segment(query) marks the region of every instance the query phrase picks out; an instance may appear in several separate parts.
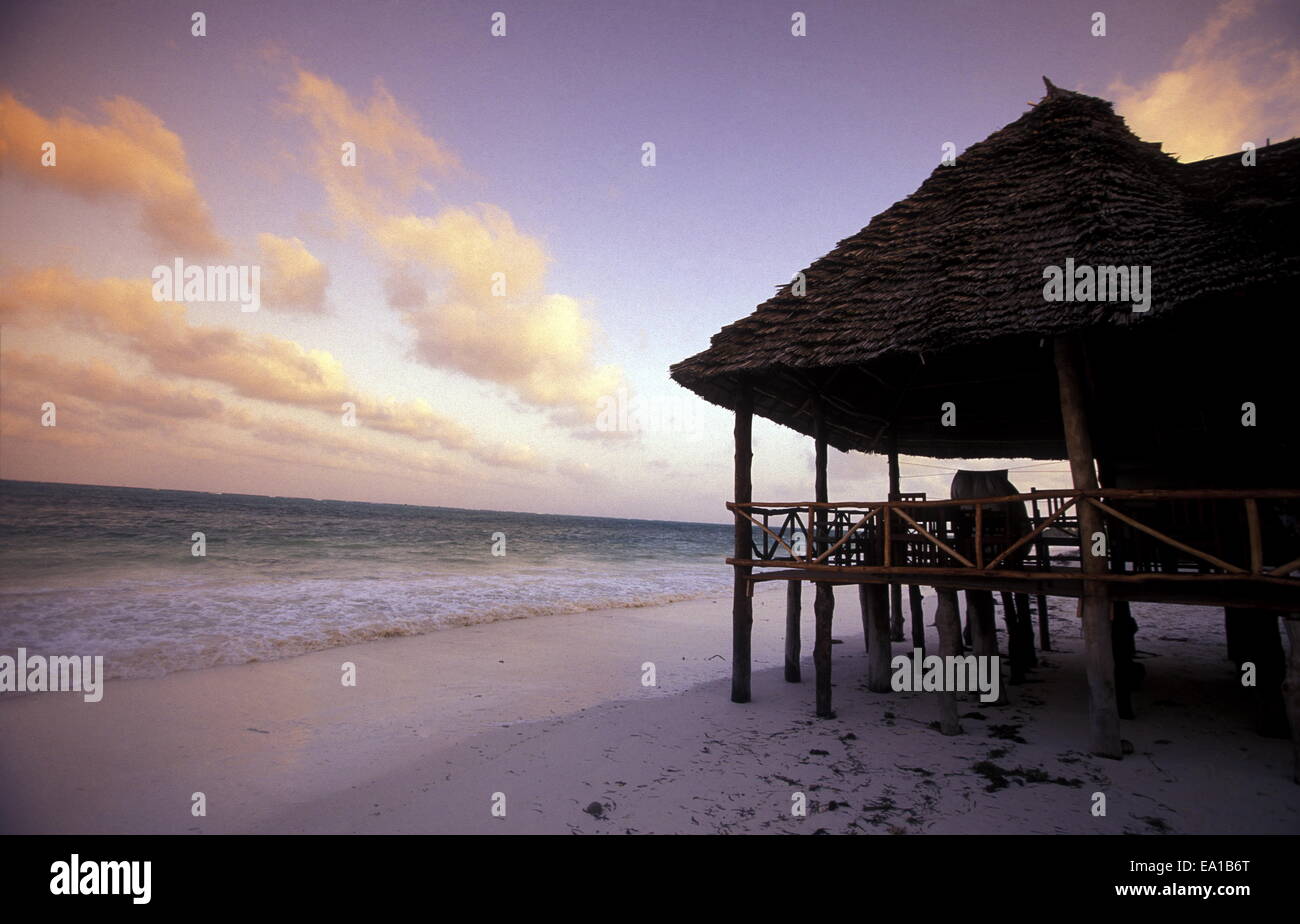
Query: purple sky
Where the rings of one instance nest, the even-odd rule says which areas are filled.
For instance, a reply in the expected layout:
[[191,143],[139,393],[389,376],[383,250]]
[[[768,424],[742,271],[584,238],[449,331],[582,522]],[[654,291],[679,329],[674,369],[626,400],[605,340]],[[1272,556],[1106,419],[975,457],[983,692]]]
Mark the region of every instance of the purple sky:
[[[329,269],[328,312],[234,317],[225,307],[193,307],[188,321],[231,326],[330,354],[358,388],[405,401],[422,399],[493,440],[526,444],[536,456],[525,470],[474,466],[477,475],[417,479],[397,468],[361,476],[344,468],[291,468],[252,448],[253,429],[231,444],[249,451],[245,465],[186,451],[171,465],[159,457],[40,443],[42,433],[7,427],[0,475],[17,477],[623,515],[721,519],[730,463],[726,414],[704,411],[695,440],[646,433],[641,439],[605,440],[540,404],[504,372],[483,372],[427,354],[415,360],[412,328],[385,300],[390,265],[375,256],[374,224],[343,228],[327,204],[320,177],[302,164],[311,128],[285,111],[285,89],[298,71],[320,76],[363,108],[380,82],[408,118],[461,164],[402,202],[399,213],[425,217],[489,202],[545,251],[545,291],[572,297],[595,327],[590,363],[617,366],[625,385],[648,398],[682,399],[665,370],[876,214],[914,190],[935,167],[945,140],[962,149],[1018,117],[1043,92],[1040,78],[1110,99],[1130,87],[1135,126],[1177,124],[1197,117],[1178,83],[1231,65],[1245,83],[1216,104],[1245,116],[1248,141],[1295,134],[1296,106],[1277,101],[1279,78],[1295,97],[1296,4],[1158,0],[1124,4],[943,0],[927,3],[494,3],[44,3],[6,6],[0,26],[0,88],[46,120],[64,113],[100,125],[99,100],[130,96],[183,141],[186,166],[219,234],[241,251],[264,232],[298,240]],[[5,275],[63,264],[85,279],[142,278],[176,252],[138,229],[131,195],[72,192],[10,167],[21,152],[11,139],[0,160],[0,202],[13,217],[0,232]],[[101,343],[47,326],[4,324],[4,351],[101,359],[150,377],[163,373],[119,341]],[[771,427],[758,432],[756,494],[807,495],[812,484],[805,441]],[[323,425],[318,409],[246,404],[229,381],[170,370],[166,381],[208,385],[225,404]],[[841,489],[857,496],[882,492],[883,460],[859,458],[834,463]],[[1262,47],[1283,75],[1255,89],[1242,57]],[[947,477],[904,466],[910,489],[941,491]],[[207,38],[189,36],[190,12],[197,6],[207,14]],[[498,9],[507,15],[507,37],[491,37],[488,18]],[[807,37],[790,36],[790,16],[807,13]],[[1090,35],[1091,14],[1107,12],[1107,36]],[[653,170],[639,163],[645,140],[658,147]],[[1229,21],[1223,36],[1210,26],[1217,15]]]

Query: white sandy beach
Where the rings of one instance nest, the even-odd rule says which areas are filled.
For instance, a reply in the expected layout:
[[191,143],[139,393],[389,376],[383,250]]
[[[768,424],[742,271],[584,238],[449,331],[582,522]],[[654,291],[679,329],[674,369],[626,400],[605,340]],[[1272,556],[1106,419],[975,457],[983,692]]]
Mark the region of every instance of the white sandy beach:
[[[784,592],[767,587],[755,599],[753,703],[729,703],[730,600],[718,597],[666,605],[492,623],[327,650],[281,661],[182,672],[155,679],[108,682],[102,703],[89,704],[73,693],[0,697],[0,830],[8,832],[110,833],[475,833],[925,833],[1300,833],[1300,787],[1291,781],[1291,743],[1258,736],[1224,648],[1221,614],[1207,609],[1135,605],[1148,681],[1135,697],[1138,720],[1122,723],[1136,753],[1118,762],[1086,755],[1086,698],[1073,601],[1054,600],[1053,650],[1030,683],[1007,689],[1008,706],[962,702],[965,735],[949,738],[928,726],[938,715],[932,694],[867,692],[860,617],[852,587],[837,593],[835,720],[813,718],[811,591],[805,588],[804,683],[786,684],[781,669]],[[358,686],[339,683],[344,661],[357,664]],[[207,817],[191,816],[191,794],[206,794]],[[808,796],[807,817],[790,814],[794,792]],[[657,687],[642,687],[642,663],[655,663]],[[1094,792],[1107,795],[1106,817],[1091,815]],[[493,793],[505,793],[506,817],[492,816]]]

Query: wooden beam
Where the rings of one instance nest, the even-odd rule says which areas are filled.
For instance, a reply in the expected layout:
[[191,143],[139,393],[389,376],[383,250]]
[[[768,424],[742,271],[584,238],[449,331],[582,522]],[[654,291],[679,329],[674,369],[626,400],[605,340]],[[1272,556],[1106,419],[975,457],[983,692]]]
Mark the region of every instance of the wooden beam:
[[[749,702],[751,697],[751,643],[753,619],[752,602],[748,592],[748,580],[752,572],[752,567],[736,564],[734,575],[733,606],[733,646],[731,700],[737,703]],[[735,414],[734,437],[735,448],[734,465],[734,495],[736,504],[749,504],[752,499],[752,396],[747,385],[742,387]],[[737,558],[749,559],[752,553],[752,529],[750,519],[736,512],[734,541]]]
[[[1085,580],[1081,606],[1090,709],[1090,749],[1092,753],[1119,759],[1122,755],[1111,633],[1110,612],[1104,583]],[[1077,334],[1066,334],[1053,339],[1062,421],[1074,488],[1080,490],[1098,490],[1085,398],[1083,345]],[[1080,530],[1080,555],[1085,576],[1104,574],[1107,568],[1106,560],[1090,554],[1093,534],[1102,529],[1101,512],[1089,504],[1080,504],[1078,509]]]

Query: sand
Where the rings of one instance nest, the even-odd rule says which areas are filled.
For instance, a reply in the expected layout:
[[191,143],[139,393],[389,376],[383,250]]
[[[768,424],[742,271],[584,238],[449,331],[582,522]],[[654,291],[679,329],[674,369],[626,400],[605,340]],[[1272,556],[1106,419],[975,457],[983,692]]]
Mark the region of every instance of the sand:
[[[1122,725],[1136,752],[1119,762],[1086,755],[1086,694],[1073,601],[1053,600],[1053,650],[1028,684],[1007,687],[1008,705],[962,702],[964,735],[946,738],[929,726],[938,716],[933,694],[867,692],[860,619],[853,587],[837,593],[835,720],[814,719],[811,659],[804,658],[804,684],[786,684],[781,674],[784,589],[764,588],[755,596],[754,700],[744,706],[729,702],[729,599],[717,597],[668,605],[501,622],[339,648],[280,661],[177,673],[156,679],[109,681],[102,703],[87,704],[75,693],[0,696],[0,831],[71,833],[922,833],[1300,833],[1300,787],[1291,781],[1291,743],[1254,734],[1249,706],[1225,654],[1221,614],[1211,609],[1135,605],[1148,681],[1134,699],[1139,718]],[[805,590],[804,650],[811,655],[811,593]],[[356,664],[358,686],[343,687],[341,664]],[[196,791],[206,798],[206,816],[191,814]],[[654,663],[656,686],[643,686],[644,663]],[[1097,792],[1105,795],[1106,815],[1093,814]],[[791,812],[801,798],[807,815]]]

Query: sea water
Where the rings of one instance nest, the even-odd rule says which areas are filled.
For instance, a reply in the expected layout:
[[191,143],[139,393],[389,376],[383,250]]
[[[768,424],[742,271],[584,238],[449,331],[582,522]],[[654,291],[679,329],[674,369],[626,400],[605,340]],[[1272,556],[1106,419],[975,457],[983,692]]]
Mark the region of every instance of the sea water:
[[[107,678],[155,676],[178,670],[279,658],[375,638],[425,633],[448,627],[597,609],[645,606],[726,591],[731,573],[723,563],[732,541],[732,526],[130,488],[0,481],[0,651],[103,655]],[[195,532],[203,533],[204,556],[193,555]]]

